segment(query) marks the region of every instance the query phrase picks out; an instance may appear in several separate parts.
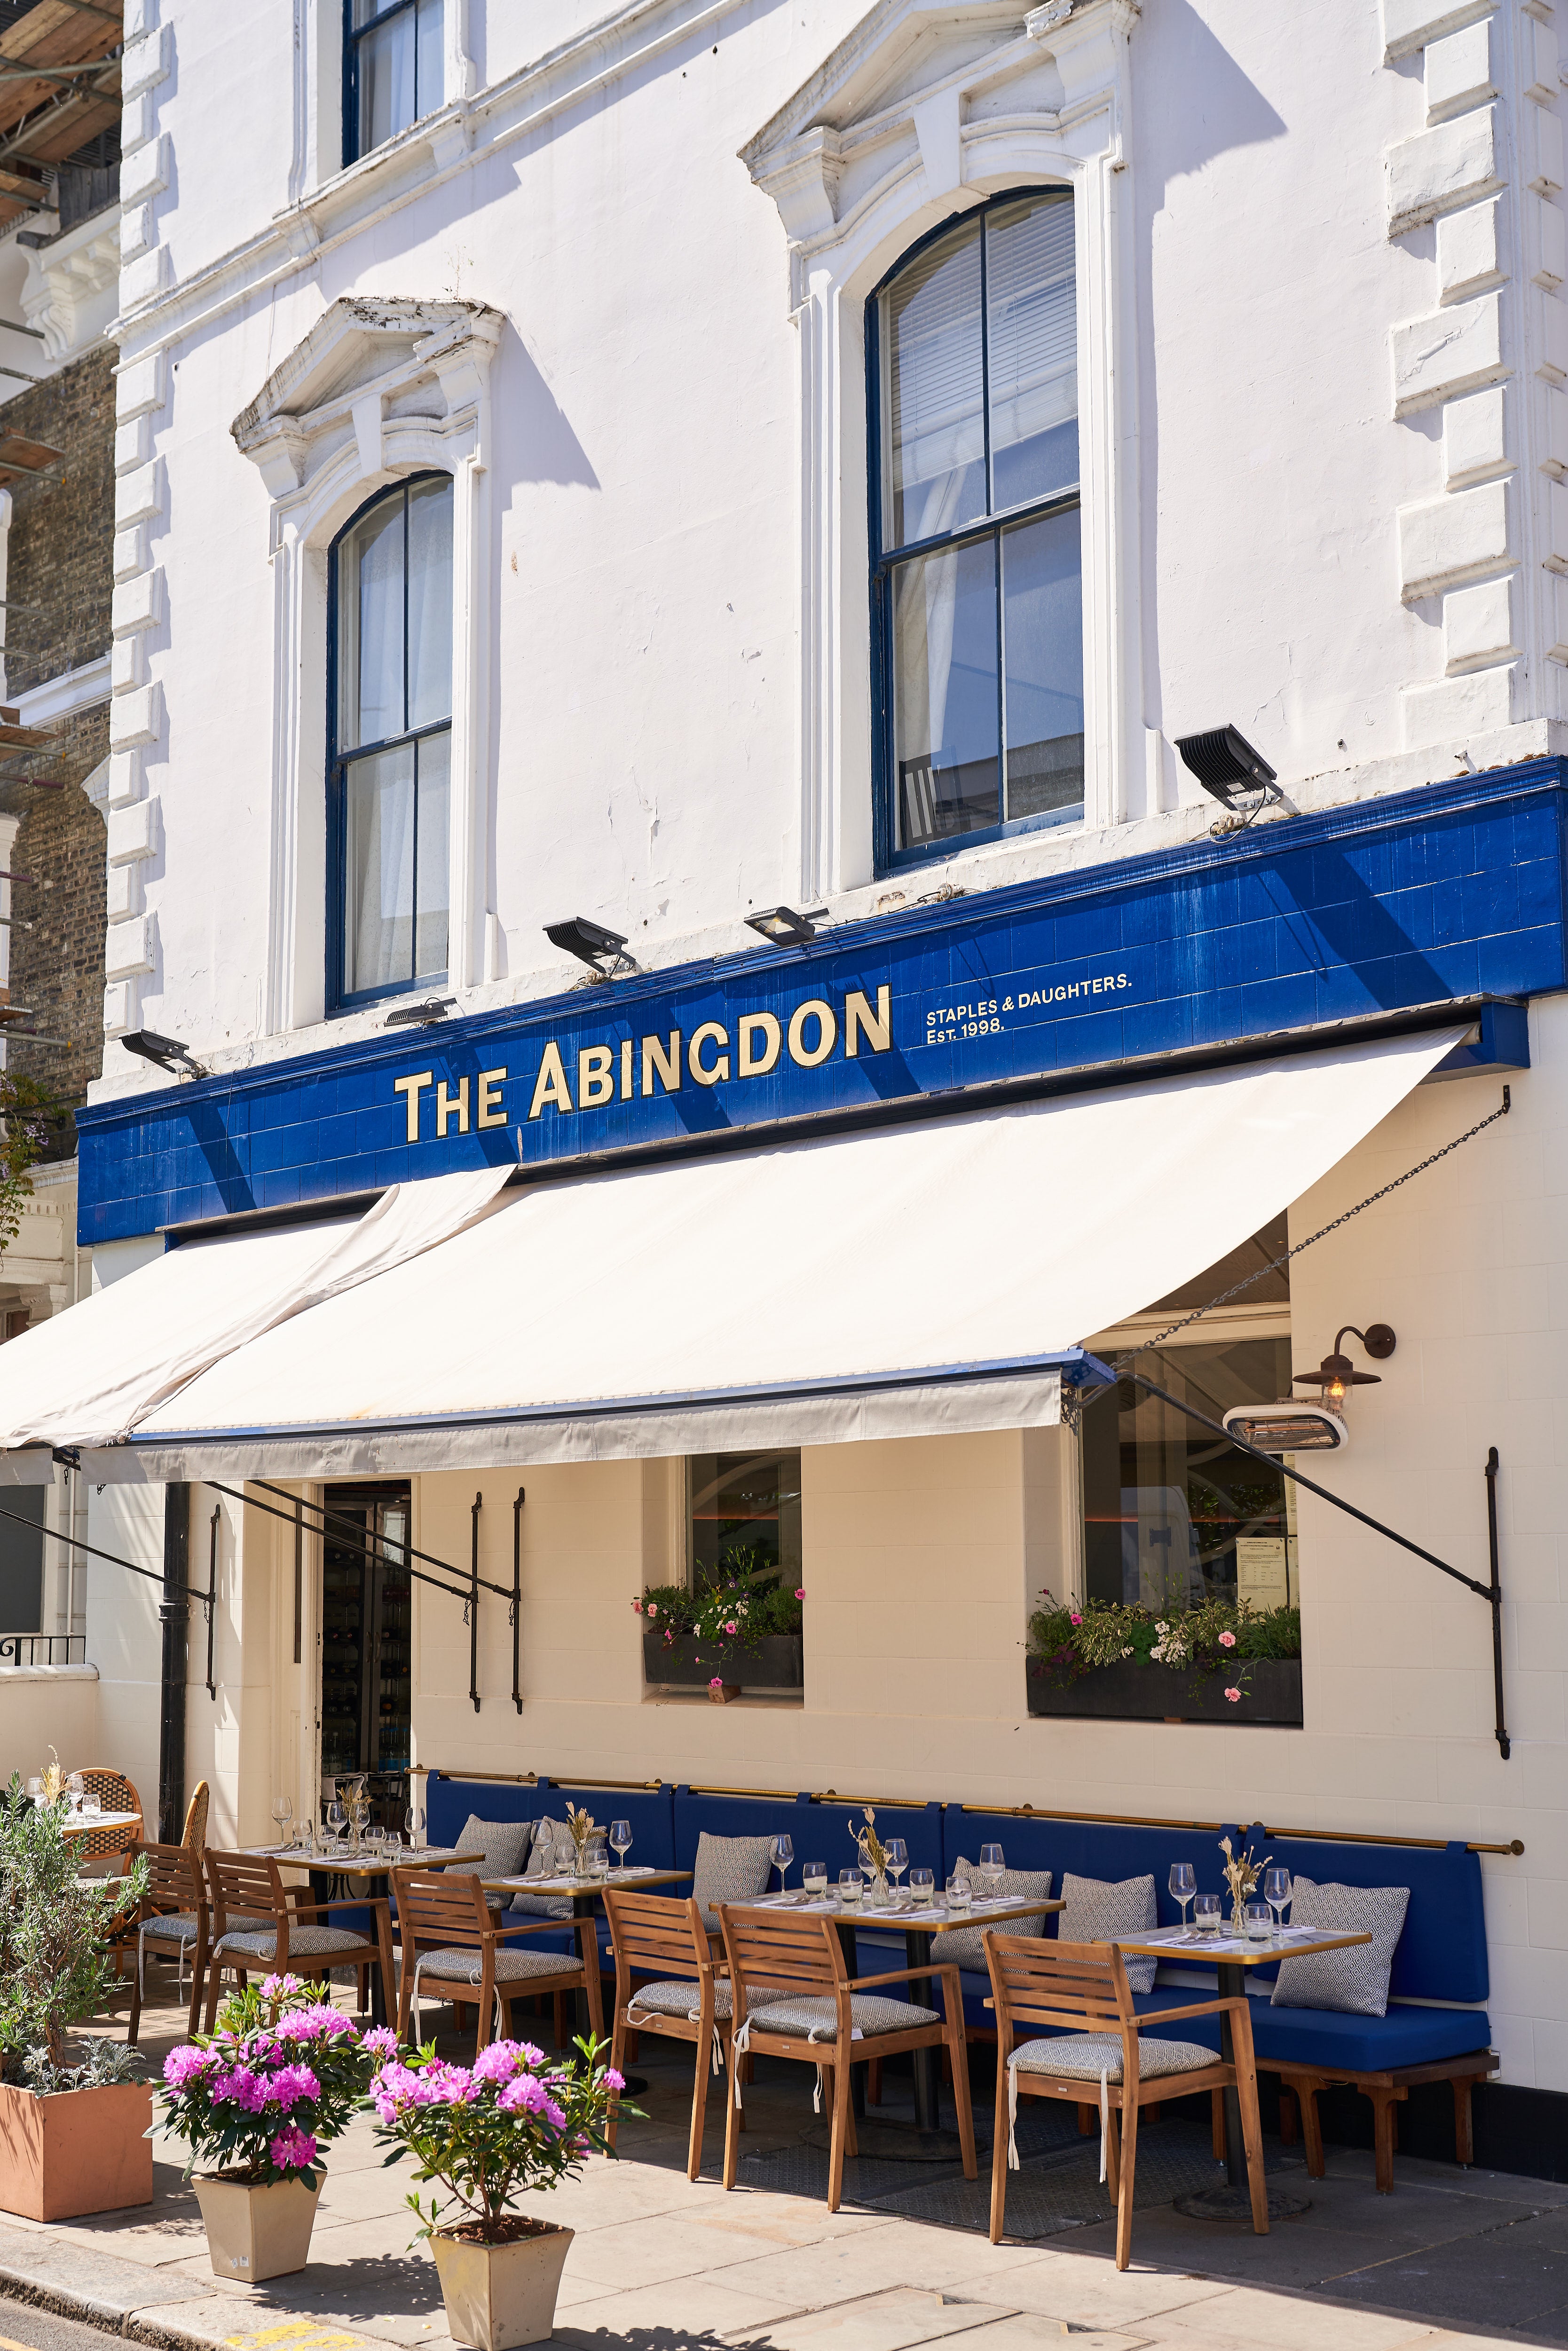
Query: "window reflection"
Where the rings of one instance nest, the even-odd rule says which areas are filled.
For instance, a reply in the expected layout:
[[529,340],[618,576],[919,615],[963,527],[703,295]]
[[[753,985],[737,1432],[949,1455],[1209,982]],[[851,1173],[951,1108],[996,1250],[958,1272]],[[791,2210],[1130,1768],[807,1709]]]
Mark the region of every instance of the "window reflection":
[[444,0],[353,0],[350,42],[356,101],[352,113],[357,142],[350,162],[381,145],[444,103]]
[[800,1581],[800,1457],[798,1450],[768,1450],[691,1457],[688,1464],[691,1567],[694,1586],[736,1573],[779,1580],[792,1588]]

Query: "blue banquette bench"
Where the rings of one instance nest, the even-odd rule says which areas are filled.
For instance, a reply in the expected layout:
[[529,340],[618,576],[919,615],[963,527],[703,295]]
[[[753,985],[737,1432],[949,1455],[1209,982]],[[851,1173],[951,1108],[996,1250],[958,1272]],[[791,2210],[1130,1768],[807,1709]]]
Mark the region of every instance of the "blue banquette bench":
[[[1328,2085],[1351,2084],[1373,2101],[1378,2188],[1391,2189],[1396,2108],[1415,2084],[1448,2080],[1454,2089],[1457,2159],[1471,2161],[1470,2094],[1475,2081],[1496,2070],[1487,2014],[1488,1967],[1479,1857],[1459,1842],[1438,1847],[1383,1844],[1156,1822],[1125,1823],[1032,1810],[991,1811],[958,1804],[876,1802],[878,1833],[904,1837],[911,1866],[930,1866],[941,1885],[961,1856],[974,1863],[983,1842],[1000,1843],[1009,1867],[1051,1872],[1053,1896],[1068,1874],[1111,1882],[1152,1875],[1160,1925],[1178,1923],[1181,1910],[1166,1889],[1172,1862],[1191,1862],[1199,1892],[1225,1894],[1220,1834],[1312,1880],[1365,1886],[1408,1886],[1410,1901],[1393,1963],[1388,2010],[1383,2018],[1270,2003],[1275,1969],[1251,1970],[1253,2035],[1259,2063],[1299,2102],[1310,2169],[1318,2177],[1323,2168],[1316,2094]],[[626,1817],[633,1833],[632,1862],[691,1870],[703,1831],[719,1838],[789,1834],[794,1848],[793,1883],[806,1859],[824,1859],[831,1877],[853,1862],[862,1800],[832,1794],[747,1792],[657,1783],[641,1787],[486,1778],[432,1771],[427,1781],[427,1828],[432,1843],[454,1842],[470,1815],[491,1822],[563,1818],[567,1802],[586,1803],[599,1823]],[[903,1931],[874,1913],[856,1921],[862,1973],[903,1963]],[[1193,1968],[1162,1967],[1152,1991],[1134,1997],[1146,2013],[1192,2001]],[[988,1977],[966,1969],[961,1977],[967,2030],[972,2039],[994,2034]],[[1183,2031],[1218,2048],[1218,2020],[1199,2018]],[[1291,2128],[1291,2095],[1281,2098],[1281,2126]],[[1050,1915],[1045,1932],[1054,1938],[1059,1916]]]

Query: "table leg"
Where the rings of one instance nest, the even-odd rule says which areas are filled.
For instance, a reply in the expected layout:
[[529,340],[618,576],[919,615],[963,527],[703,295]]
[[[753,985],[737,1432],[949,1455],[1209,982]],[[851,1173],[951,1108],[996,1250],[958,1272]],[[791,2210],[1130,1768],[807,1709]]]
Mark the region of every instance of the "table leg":
[[[577,2035],[586,2038],[592,2028],[585,1989],[575,1993],[575,2026]],[[584,1918],[594,1919],[597,1897],[591,1893],[579,1893],[572,1896],[572,1915],[574,1922]],[[594,1956],[597,1964],[597,1947],[595,1935]]]
[[[939,2073],[937,2050],[932,2045],[913,2051],[915,2126],[922,2130],[935,2130],[939,2126]],[[932,1935],[912,1927],[905,1930],[906,1963],[911,1969],[930,1965]],[[913,2004],[934,2007],[931,1979],[911,1977],[906,1996]]]
[[[1250,2222],[1251,2212],[1238,2092],[1233,2083],[1222,2091],[1226,2127],[1226,2185],[1176,2198],[1175,2210],[1194,2219]],[[1311,2200],[1273,2188],[1267,2196],[1270,2220],[1298,2216],[1311,2209]],[[1218,1993],[1221,2000],[1246,1997],[1246,1971],[1240,1965],[1218,1963]],[[1221,2055],[1228,2064],[1234,2064],[1234,2047],[1228,2011],[1222,2011],[1220,2021]]]
[[[1234,2189],[1246,2189],[1246,2164],[1242,2138],[1239,2095],[1233,2081],[1222,2093],[1226,2125],[1226,2165],[1228,2183]],[[1226,1999],[1246,1996],[1246,1972],[1239,1966],[1220,1964],[1218,1970],[1219,1998]],[[1228,2064],[1234,2064],[1234,2048],[1229,2012],[1223,2011],[1220,2018],[1221,2056]]]

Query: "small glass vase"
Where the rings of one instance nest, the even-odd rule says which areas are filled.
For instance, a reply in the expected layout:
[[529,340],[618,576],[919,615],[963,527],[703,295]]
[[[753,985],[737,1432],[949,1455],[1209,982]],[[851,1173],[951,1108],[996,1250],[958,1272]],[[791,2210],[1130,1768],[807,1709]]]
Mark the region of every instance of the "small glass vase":
[[864,1907],[883,1910],[890,1906],[891,1897],[887,1876],[883,1872],[869,1874],[864,1898]]
[[1228,1925],[1228,1932],[1237,1938],[1245,1939],[1247,1933],[1244,1896],[1233,1896],[1232,1910]]

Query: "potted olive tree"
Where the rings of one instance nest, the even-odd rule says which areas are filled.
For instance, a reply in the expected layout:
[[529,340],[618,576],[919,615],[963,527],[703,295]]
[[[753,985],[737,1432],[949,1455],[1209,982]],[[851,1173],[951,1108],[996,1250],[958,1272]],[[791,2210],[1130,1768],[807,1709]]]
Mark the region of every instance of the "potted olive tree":
[[320,1998],[320,1989],[289,1974],[246,1985],[227,2001],[214,2034],[173,2049],[164,2064],[162,2103],[165,2126],[190,2149],[187,2164],[205,2225],[214,2274],[247,2285],[305,2268],[323,2175],[319,2150],[343,2129],[362,2101],[375,2061],[396,2052],[396,2035],[382,2026],[361,2035],[351,2019]]
[[150,2091],[133,2053],[109,2040],[83,2038],[73,2053],[68,2035],[108,2003],[115,1976],[110,1938],[135,1913],[146,1881],[143,1863],[125,1876],[84,1881],[57,1804],[29,1804],[16,1777],[0,1802],[0,2210],[47,2221],[149,2203],[153,2193]]
[[619,2072],[600,2064],[598,2043],[580,2039],[581,2064],[548,2059],[537,2046],[507,2041],[492,2043],[468,2069],[437,2060],[432,2042],[406,2064],[394,2060],[382,2065],[371,2085],[382,2144],[415,2157],[419,2183],[440,2182],[456,2206],[423,2205],[418,2186],[406,2198],[437,2265],[451,2335],[475,2351],[508,2351],[549,2339],[572,2230],[509,2210],[520,2193],[551,2188],[577,2172],[590,2151],[611,2153],[604,2133],[611,2103],[625,2086]]

